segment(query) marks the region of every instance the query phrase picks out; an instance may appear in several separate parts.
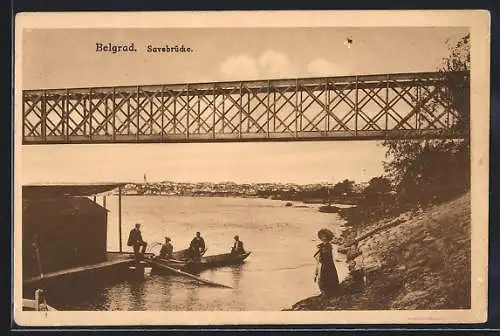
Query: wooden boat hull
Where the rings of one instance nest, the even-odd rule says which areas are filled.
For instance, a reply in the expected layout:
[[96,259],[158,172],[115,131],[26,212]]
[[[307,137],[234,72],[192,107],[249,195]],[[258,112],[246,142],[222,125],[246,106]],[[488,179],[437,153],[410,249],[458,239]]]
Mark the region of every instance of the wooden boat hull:
[[339,212],[339,208],[335,206],[330,205],[327,205],[319,207],[319,212],[328,213],[337,213]]
[[152,272],[157,273],[166,273],[165,269],[160,266],[163,265],[176,269],[189,272],[197,272],[206,269],[217,267],[237,265],[242,263],[252,252],[247,252],[239,255],[232,254],[230,253],[210,256],[202,257],[199,263],[195,263],[188,261],[156,259],[151,261],[152,267]]
[[[173,255],[173,259],[178,260],[188,260],[190,257],[190,251],[188,247],[187,249],[185,249],[173,252],[172,257]],[[202,257],[207,250],[207,249],[206,249],[201,252],[201,255]]]

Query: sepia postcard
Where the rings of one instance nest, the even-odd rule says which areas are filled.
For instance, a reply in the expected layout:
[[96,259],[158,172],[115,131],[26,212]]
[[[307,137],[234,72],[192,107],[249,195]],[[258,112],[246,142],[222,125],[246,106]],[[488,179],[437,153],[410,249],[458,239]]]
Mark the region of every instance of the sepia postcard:
[[484,323],[487,315],[490,17],[487,11],[225,11],[219,12],[185,12],[19,13],[15,22],[15,133],[13,251],[13,309],[15,324],[26,326],[238,325]]

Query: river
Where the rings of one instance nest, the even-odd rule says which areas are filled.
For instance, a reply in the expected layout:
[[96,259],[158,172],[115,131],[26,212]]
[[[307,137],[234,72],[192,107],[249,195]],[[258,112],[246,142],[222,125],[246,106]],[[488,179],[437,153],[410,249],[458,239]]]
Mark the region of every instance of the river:
[[[244,243],[245,249],[252,252],[244,264],[203,271],[200,276],[207,279],[231,286],[231,289],[202,286],[192,280],[176,276],[154,275],[147,272],[143,281],[124,281],[107,285],[95,285],[85,289],[85,294],[75,296],[74,302],[68,302],[64,308],[82,310],[211,310],[279,310],[289,307],[298,300],[320,293],[313,280],[316,263],[313,257],[318,240],[315,233],[321,228],[329,228],[339,236],[342,229],[342,221],[336,214],[320,213],[317,209],[319,205],[295,203],[293,207],[286,207],[283,201],[253,198],[144,196],[126,196],[122,198],[123,228],[123,244],[126,251],[131,250],[126,245],[127,234],[136,222],[140,222],[143,236],[150,246],[149,251],[157,253],[159,246],[154,242],[161,242],[166,235],[170,236],[175,250],[186,248],[196,231],[200,231],[206,242],[208,249],[206,255],[225,253],[229,251],[236,233]],[[108,251],[118,250],[117,197],[107,197],[107,207],[110,211],[108,221]],[[341,281],[347,274],[347,268],[340,255],[336,255],[336,264]]]

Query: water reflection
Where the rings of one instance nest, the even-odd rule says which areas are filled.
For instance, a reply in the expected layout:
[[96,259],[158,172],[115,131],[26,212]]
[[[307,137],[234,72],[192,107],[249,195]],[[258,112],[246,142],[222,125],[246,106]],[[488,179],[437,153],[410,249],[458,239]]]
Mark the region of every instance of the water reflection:
[[231,268],[231,272],[233,277],[233,282],[232,287],[235,288],[239,288],[239,286],[241,278],[243,275],[242,269],[244,264],[240,264],[242,265],[233,266],[235,267]]
[[132,306],[132,310],[145,310],[145,306],[144,295],[145,293],[144,288],[146,284],[146,282],[142,281],[139,280],[141,279],[135,279],[130,282],[130,286],[129,289]]
[[196,288],[189,288],[187,291],[187,310],[191,310],[192,308],[190,307],[195,307],[199,303],[198,298],[199,300],[199,293],[200,291]]

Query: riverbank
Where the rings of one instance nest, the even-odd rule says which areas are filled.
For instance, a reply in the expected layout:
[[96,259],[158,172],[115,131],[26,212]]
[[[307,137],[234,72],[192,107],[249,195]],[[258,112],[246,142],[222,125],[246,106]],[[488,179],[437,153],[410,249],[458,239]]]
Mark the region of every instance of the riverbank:
[[397,216],[385,218],[361,227],[351,226],[344,232],[339,252],[346,254],[350,267],[350,275],[341,285],[343,294],[333,298],[327,298],[320,296],[311,297],[294,304],[290,310],[343,310],[406,309],[466,309],[470,307],[470,192],[456,199],[422,210],[405,212]]

